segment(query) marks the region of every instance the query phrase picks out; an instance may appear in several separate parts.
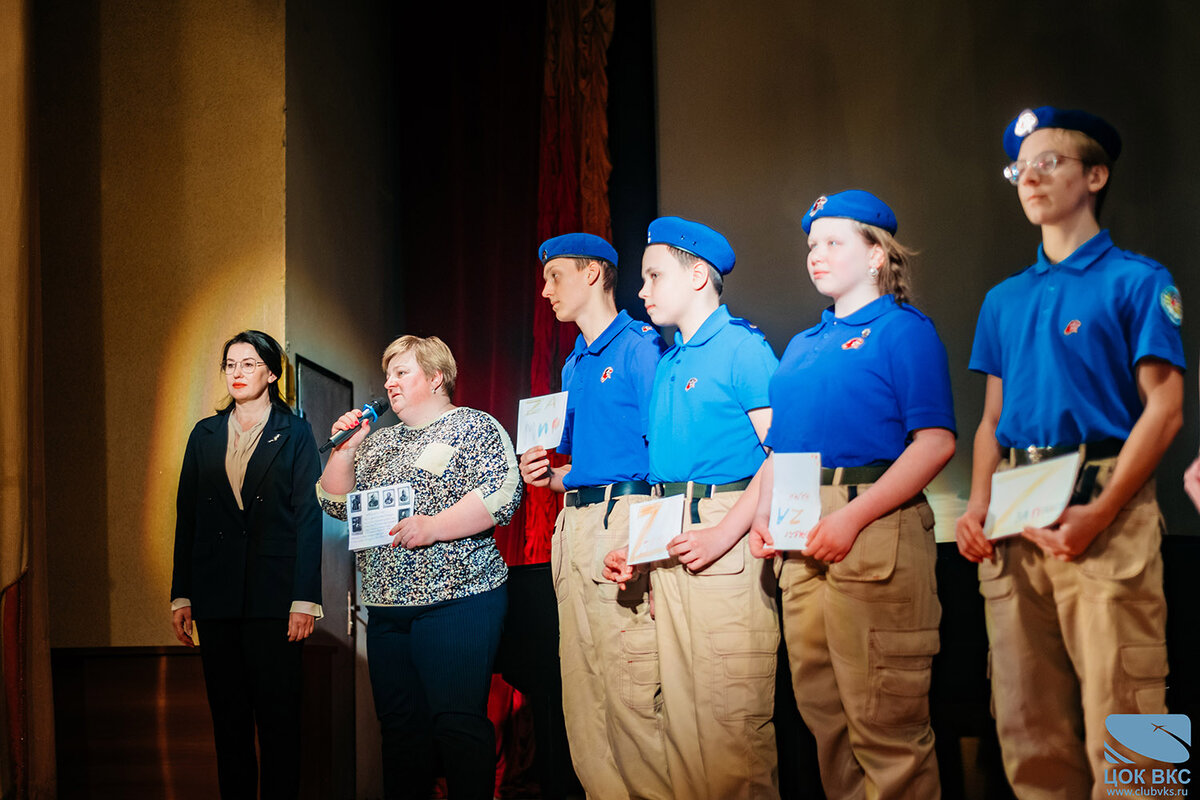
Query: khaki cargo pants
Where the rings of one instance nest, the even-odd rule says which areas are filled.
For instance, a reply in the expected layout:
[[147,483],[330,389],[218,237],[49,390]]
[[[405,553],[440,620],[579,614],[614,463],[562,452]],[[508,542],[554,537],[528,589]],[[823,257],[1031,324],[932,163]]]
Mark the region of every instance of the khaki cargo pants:
[[[668,767],[676,800],[777,800],[777,751],[773,724],[774,686],[779,637],[772,563],[751,557],[747,537],[743,537],[726,555],[695,575],[678,564],[661,566],[650,571],[654,589]],[[729,492],[698,500],[699,524],[685,511],[684,530],[716,524],[732,507],[742,492]]]
[[610,513],[607,501],[560,512],[552,542],[552,569],[558,604],[564,715],[574,769],[589,797],[598,800],[667,800],[672,797],[661,730],[658,657],[654,623],[649,614],[647,576],[635,577],[624,592],[602,577],[604,555],[628,543],[629,505],[650,498],[643,496],[623,496],[614,500]]
[[[880,518],[861,531],[846,558],[834,565],[790,553],[779,561],[783,628],[798,709],[816,739],[822,783],[828,798],[908,798],[928,800],[941,796],[928,701],[932,659],[939,648],[940,605],[936,591],[933,514],[923,499]],[[821,495],[823,516],[847,504],[849,486],[822,486]]]
[[[1162,522],[1151,479],[1079,558],[1067,563],[1045,555],[1034,543],[1018,536],[996,543],[996,560],[979,565],[980,589],[985,599],[993,706],[1006,774],[1019,799],[1107,797],[1104,781],[1105,718],[1112,713],[1165,713],[1165,681],[1167,670],[1165,635],[1166,606],[1162,582],[1163,567],[1160,549]],[[1088,463],[1098,467],[1095,494],[1111,477],[1116,458]]]

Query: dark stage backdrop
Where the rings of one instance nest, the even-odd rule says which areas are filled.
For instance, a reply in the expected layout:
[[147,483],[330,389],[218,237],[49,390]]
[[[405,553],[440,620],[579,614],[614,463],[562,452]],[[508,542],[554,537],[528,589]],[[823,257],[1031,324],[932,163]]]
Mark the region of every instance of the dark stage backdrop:
[[[528,394],[532,342],[530,334],[536,293],[537,202],[539,115],[542,83],[544,2],[521,2],[478,5],[469,11],[454,4],[409,4],[399,29],[395,57],[401,109],[395,138],[401,160],[398,201],[404,313],[409,334],[441,336],[453,350],[459,370],[455,402],[491,413],[513,434],[518,400]],[[506,531],[498,531],[497,541],[509,563],[520,563],[521,555],[520,518]],[[430,36],[440,40],[437,49],[429,45]]]
[[1159,495],[1171,534],[1200,531],[1195,510],[1182,492],[1181,474],[1197,450],[1196,358],[1200,340],[1194,309],[1200,298],[1200,273],[1193,267],[1200,240],[1194,218],[1200,195],[1191,160],[1200,114],[1193,87],[1200,70],[1200,4],[1173,2],[1083,4],[1058,0],[979,3],[933,0],[917,4],[849,0],[834,4],[805,0],[764,0],[743,4],[657,0],[655,7],[660,212],[707,220],[727,234],[739,258],[724,292],[732,310],[759,324],[778,353],[795,333],[813,324],[828,301],[814,290],[805,271],[806,245],[799,221],[818,195],[847,188],[872,189],[897,211],[900,241],[920,250],[914,269],[916,304],[933,319],[948,348],[959,429],[958,455],[930,487],[940,535],[949,534],[969,492],[971,441],[982,410],[984,378],[966,370],[977,317],[986,290],[1033,261],[1039,237],[1003,176],[1002,128],[1024,107],[1051,104],[1090,108],[1115,123],[1125,143],[1101,219],[1119,246],[1146,254],[1169,266],[1184,299],[1183,341],[1189,362],[1184,428],[1159,468]]

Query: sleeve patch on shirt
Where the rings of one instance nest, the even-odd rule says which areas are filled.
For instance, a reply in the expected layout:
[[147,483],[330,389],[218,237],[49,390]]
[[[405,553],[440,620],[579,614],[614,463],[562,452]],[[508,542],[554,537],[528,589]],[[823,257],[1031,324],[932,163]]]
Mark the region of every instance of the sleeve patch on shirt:
[[1182,299],[1179,291],[1173,284],[1160,292],[1159,301],[1161,307],[1164,313],[1170,322],[1177,327],[1181,325],[1183,312]]

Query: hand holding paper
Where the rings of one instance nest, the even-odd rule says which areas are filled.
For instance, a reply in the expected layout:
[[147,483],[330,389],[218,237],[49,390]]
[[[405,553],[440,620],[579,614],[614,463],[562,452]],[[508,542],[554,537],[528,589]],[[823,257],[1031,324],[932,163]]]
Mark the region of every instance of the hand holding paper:
[[1067,508],[1080,466],[1080,453],[1073,453],[1034,464],[993,474],[991,497],[983,532],[991,540],[1022,533],[1026,527],[1042,527],[1054,524]]
[[566,415],[568,393],[563,392],[523,399],[519,402],[516,452],[521,455],[535,445],[550,449],[557,447],[561,442]]
[[669,542],[681,533],[685,496],[681,494],[632,504],[630,508],[630,535],[627,562],[632,565],[670,558],[667,548]]
[[773,459],[774,482],[771,493],[771,507],[769,521],[769,533],[774,542],[774,550],[803,550],[807,545],[808,534],[820,519],[821,510],[820,497],[820,453],[773,453]]

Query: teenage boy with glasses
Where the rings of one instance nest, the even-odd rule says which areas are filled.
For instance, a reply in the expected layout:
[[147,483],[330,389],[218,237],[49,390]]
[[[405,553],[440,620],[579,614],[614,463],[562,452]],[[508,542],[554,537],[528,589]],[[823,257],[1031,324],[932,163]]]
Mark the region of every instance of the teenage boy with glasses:
[[[1004,170],[1030,222],[1042,229],[1036,264],[1000,283],[987,294],[979,318],[969,367],[988,376],[983,413],[974,441],[972,487],[966,513],[955,524],[959,552],[978,564],[987,618],[994,708],[1006,772],[1018,798],[1104,796],[1106,792],[1105,725],[1108,714],[1164,713],[1167,664],[1160,546],[1162,527],[1152,474],[1181,425],[1184,360],[1180,335],[1181,301],[1168,271],[1154,260],[1116,248],[1096,219],[1122,142],[1113,126],[1088,112],[1042,107],[1021,112],[1007,127],[1003,145],[1012,163]],[[983,534],[993,472],[1080,450],[1084,459],[1072,503],[1051,526],[1025,528],[1021,536],[991,543]]]

